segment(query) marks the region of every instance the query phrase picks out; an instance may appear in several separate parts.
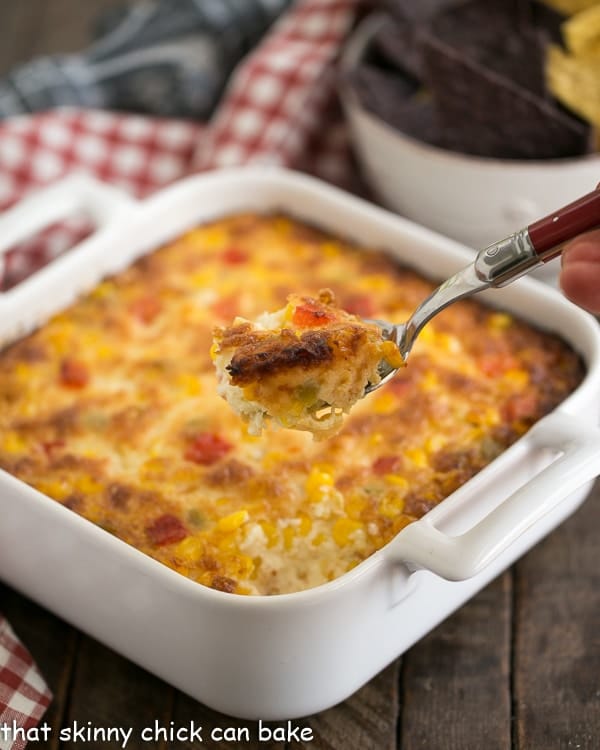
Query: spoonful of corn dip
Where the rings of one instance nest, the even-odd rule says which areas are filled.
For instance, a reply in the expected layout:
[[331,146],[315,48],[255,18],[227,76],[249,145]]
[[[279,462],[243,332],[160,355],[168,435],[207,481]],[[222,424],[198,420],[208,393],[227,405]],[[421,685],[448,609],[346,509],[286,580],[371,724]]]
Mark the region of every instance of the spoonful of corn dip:
[[382,329],[377,323],[364,320],[337,307],[333,293],[326,289],[320,291],[317,298],[291,294],[284,308],[273,313],[265,313],[254,322],[237,317],[231,326],[215,328],[211,353],[218,375],[218,392],[247,423],[249,434],[260,435],[266,420],[271,419],[278,426],[310,431],[316,439],[328,437],[338,431],[343,421],[343,417],[364,394],[368,387],[380,381],[380,371],[395,370],[405,364],[395,342],[386,338]]
[[480,251],[472,262],[443,283],[419,305],[404,324],[394,324],[380,320],[363,319],[338,308],[331,290],[321,290],[317,298],[291,295],[285,307],[274,313],[265,313],[254,323],[238,317],[229,328],[215,328],[211,352],[218,376],[218,391],[248,423],[250,434],[259,435],[267,418],[281,426],[309,431],[318,439],[331,436],[340,429],[344,416],[357,401],[385,384],[403,367],[418,335],[428,321],[453,302],[491,287],[502,287],[559,255],[565,243],[581,233],[600,226],[600,190],[596,189],[564,207]]

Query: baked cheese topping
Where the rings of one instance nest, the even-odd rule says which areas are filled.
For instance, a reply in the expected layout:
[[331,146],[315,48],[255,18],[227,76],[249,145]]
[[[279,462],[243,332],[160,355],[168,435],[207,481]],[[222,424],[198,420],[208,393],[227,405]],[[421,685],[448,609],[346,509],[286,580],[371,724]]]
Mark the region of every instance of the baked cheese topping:
[[380,383],[379,367],[384,362],[395,368],[405,364],[394,342],[384,340],[378,327],[340,309],[331,290],[321,290],[317,298],[290,295],[285,307],[274,313],[264,314],[254,323],[238,317],[230,327],[217,327],[214,332],[213,357],[218,372],[219,392],[248,423],[250,435],[260,435],[266,419],[272,418],[279,426],[308,431],[319,439],[333,435],[341,428],[343,417],[364,394],[367,385]]
[[284,216],[240,214],[192,229],[97,287],[37,331],[0,352],[0,466],[49,497],[192,580],[221,591],[265,595],[306,589],[336,578],[371,555],[486,465],[570,393],[582,379],[581,361],[565,343],[514,318],[469,299],[450,306],[423,329],[406,366],[389,383],[356,403],[337,435],[316,443],[308,432],[268,427],[260,437],[250,436],[247,423],[218,395],[216,372],[210,354],[214,327],[228,327],[236,316],[255,321],[263,311],[283,309],[290,294],[312,297],[317,289],[331,289],[341,309],[361,317],[403,322],[434,286],[381,252],[364,249]]

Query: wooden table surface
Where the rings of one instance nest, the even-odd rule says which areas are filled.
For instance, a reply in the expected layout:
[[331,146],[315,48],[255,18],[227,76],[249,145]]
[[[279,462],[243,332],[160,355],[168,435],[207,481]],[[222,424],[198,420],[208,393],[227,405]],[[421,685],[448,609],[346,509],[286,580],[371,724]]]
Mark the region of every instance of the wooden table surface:
[[[320,714],[294,723],[313,728],[313,739],[307,743],[208,741],[209,727],[249,727],[252,738],[257,736],[255,725],[216,714],[75,629],[10,588],[0,584],[0,607],[34,656],[56,696],[45,718],[54,727],[49,741],[30,744],[34,748],[119,747],[119,743],[59,743],[58,730],[77,722],[81,725],[140,729],[158,720],[162,726],[189,726],[191,720],[205,727],[203,748],[281,748],[306,747],[315,750],[505,750],[512,748],[523,750],[598,750],[600,746],[600,482],[578,512],[515,565],[346,702]],[[119,5],[121,0],[4,0],[0,5],[0,72],[43,53],[76,51],[86,44],[90,23],[101,10]],[[199,743],[142,742],[134,733],[127,748],[200,747]]]

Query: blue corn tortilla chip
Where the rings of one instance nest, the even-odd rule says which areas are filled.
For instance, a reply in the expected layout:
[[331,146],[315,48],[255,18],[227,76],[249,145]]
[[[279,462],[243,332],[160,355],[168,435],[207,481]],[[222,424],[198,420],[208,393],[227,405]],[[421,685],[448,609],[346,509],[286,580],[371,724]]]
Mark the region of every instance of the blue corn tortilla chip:
[[501,75],[541,97],[547,98],[544,69],[547,40],[543,32],[529,25],[530,4],[514,0],[470,0],[438,14],[432,19],[429,29],[430,36],[454,49],[456,53],[479,63],[482,67]]
[[442,135],[438,126],[435,109],[431,97],[420,95],[407,79],[368,64],[364,64],[346,76],[345,80],[359,99],[363,107],[391,126],[419,140],[435,145],[442,146]]
[[563,111],[553,102],[548,101],[493,70],[486,68],[477,60],[468,56],[432,35],[423,37],[423,62],[425,79],[432,94],[441,127],[451,133],[461,132],[462,142],[461,151],[475,155],[517,159],[541,159],[566,157],[587,153],[593,149],[593,131],[591,126]]
[[380,56],[385,65],[397,70],[399,74],[412,77],[415,81],[422,80],[422,61],[421,50],[418,38],[420,27],[404,19],[395,20],[388,16],[387,21],[374,36],[372,42],[372,50]]
[[399,21],[409,22],[413,24],[420,24],[427,23],[444,9],[460,4],[462,0],[383,0],[378,4],[388,11],[392,17]]

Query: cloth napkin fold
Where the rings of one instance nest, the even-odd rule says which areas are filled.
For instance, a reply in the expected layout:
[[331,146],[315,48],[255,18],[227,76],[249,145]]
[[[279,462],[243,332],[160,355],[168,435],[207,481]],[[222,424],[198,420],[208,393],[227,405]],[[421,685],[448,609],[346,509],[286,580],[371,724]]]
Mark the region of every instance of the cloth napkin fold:
[[[24,101],[28,110],[58,104],[78,105],[0,120],[0,210],[5,210],[33,190],[53,182],[71,172],[81,170],[141,198],[189,173],[243,164],[274,164],[299,169],[356,192],[364,192],[351,157],[349,140],[335,91],[335,63],[343,42],[364,5],[363,0],[297,0],[272,24],[273,18],[291,3],[287,0],[160,0],[122,12],[110,29],[85,57],[61,58],[24,67],[0,83],[0,116],[22,111]],[[181,47],[181,30],[188,28],[190,49],[220,48],[222,59],[232,60],[268,27],[262,41],[241,60],[230,75],[216,110],[208,121],[147,116],[97,109],[115,104],[107,95],[127,97],[128,87],[102,87],[107,79],[88,76],[104,60],[142,60],[147,49],[170,48],[172,68],[146,68],[138,74],[162,73],[154,79],[178,82],[157,98],[157,112],[167,114],[187,86],[199,91],[193,105],[177,103],[184,115],[208,110],[224,83],[205,69],[177,68],[188,52]],[[0,614],[0,749],[20,750],[25,744],[20,738],[2,743],[1,727],[16,721],[19,727],[35,726],[50,701],[50,692],[23,646]],[[10,288],[61,253],[91,230],[84,218],[75,217],[8,251],[0,291]],[[232,17],[252,19],[250,32],[230,23]],[[139,93],[147,88],[149,78],[143,74],[139,90],[131,83],[131,91]],[[143,103],[151,110],[153,98],[148,96]],[[185,23],[175,17],[183,7]]]

